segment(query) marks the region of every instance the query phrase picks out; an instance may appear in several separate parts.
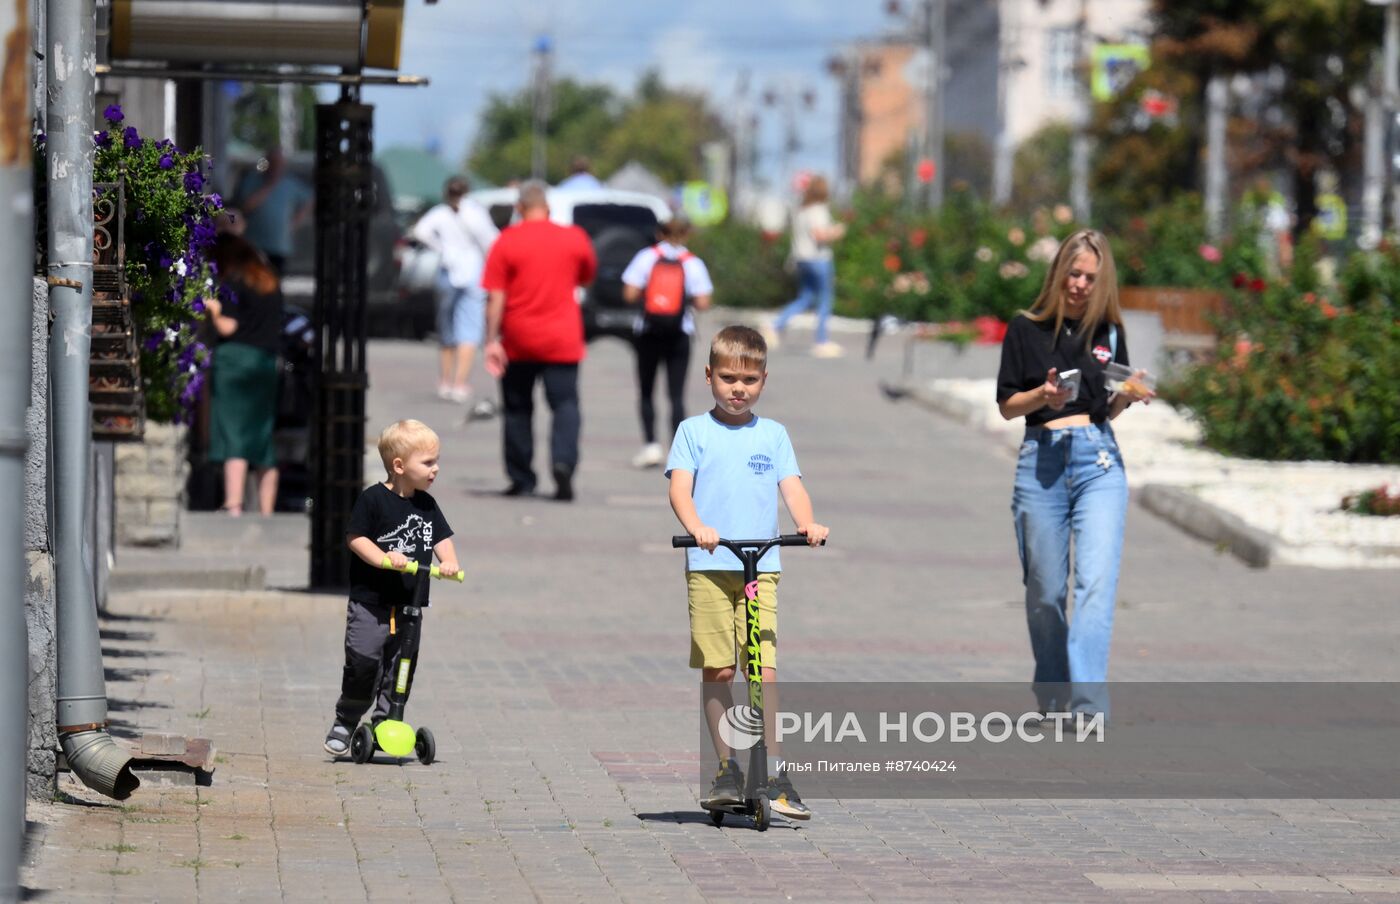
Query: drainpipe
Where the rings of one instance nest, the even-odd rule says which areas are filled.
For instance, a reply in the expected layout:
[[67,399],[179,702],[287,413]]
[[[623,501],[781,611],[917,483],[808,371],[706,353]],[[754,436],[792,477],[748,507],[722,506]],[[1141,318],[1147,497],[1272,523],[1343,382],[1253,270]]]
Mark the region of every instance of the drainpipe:
[[[32,186],[28,76],[31,41],[25,3],[0,4],[0,41],[3,45],[5,81],[22,81],[24,86],[0,85],[0,486],[22,488],[25,482],[24,457],[28,445],[24,412],[30,403],[30,350],[24,344],[31,331],[33,253]],[[28,751],[28,639],[23,605],[25,568],[23,490],[15,492],[20,502],[0,517],[0,582],[10,590],[0,589],[0,599],[13,601],[0,606],[0,658],[5,674],[0,676],[0,725],[10,726],[0,740],[0,901],[16,901],[25,809],[25,776]],[[24,303],[27,288],[31,303]]]
[[92,105],[95,92],[95,0],[47,0],[47,90],[48,217],[47,246],[51,317],[49,351],[54,542],[58,637],[57,719],[60,744],[73,773],[86,785],[117,800],[126,799],[140,784],[129,768],[130,757],[107,735],[107,702],[92,577],[94,551],[86,539],[85,510],[90,493],[91,415],[88,397],[92,299],[93,199]]

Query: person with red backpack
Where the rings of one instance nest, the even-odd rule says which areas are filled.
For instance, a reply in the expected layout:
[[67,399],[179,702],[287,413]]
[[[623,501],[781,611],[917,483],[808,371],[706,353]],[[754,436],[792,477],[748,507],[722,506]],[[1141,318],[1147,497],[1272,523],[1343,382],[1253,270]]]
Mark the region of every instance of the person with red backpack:
[[658,244],[639,250],[623,273],[623,298],[629,303],[642,303],[635,327],[640,416],[645,444],[632,463],[637,468],[660,467],[666,456],[657,438],[653,394],[657,371],[663,362],[666,367],[671,416],[671,436],[685,417],[684,394],[692,339],[696,330],[693,311],[709,308],[714,289],[707,267],[701,259],[687,250],[683,243],[690,230],[689,220],[679,213],[658,228]]

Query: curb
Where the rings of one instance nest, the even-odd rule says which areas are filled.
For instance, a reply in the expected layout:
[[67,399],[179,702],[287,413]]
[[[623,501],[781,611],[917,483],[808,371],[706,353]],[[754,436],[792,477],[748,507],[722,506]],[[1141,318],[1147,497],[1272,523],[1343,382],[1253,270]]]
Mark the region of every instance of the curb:
[[1240,518],[1203,501],[1188,491],[1178,487],[1159,484],[1146,484],[1137,491],[1137,500],[1142,507],[1193,536],[1223,546],[1251,567],[1266,568],[1276,556],[1276,539],[1264,532],[1247,524]]
[[266,589],[266,573],[262,565],[232,568],[189,570],[152,569],[148,568],[114,569],[109,579],[108,588],[110,592],[182,590],[260,591]]

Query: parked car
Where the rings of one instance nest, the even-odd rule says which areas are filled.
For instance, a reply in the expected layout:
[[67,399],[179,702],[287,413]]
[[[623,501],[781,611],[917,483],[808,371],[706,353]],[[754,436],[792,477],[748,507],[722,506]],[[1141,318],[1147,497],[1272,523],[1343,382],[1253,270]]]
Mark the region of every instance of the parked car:
[[[631,341],[637,309],[624,303],[622,296],[622,273],[637,251],[655,242],[657,226],[671,217],[671,210],[663,200],[649,194],[611,189],[550,189],[547,193],[551,221],[579,226],[590,236],[598,261],[597,277],[581,299],[586,339],[590,341],[600,336],[613,336]],[[498,228],[505,228],[515,217],[518,192],[514,187],[474,191],[468,196],[487,208]]]
[[[398,288],[398,264],[394,246],[400,235],[393,208],[390,188],[382,170],[376,165],[372,170],[367,268],[367,309],[369,336],[405,336],[422,335],[417,331],[432,323],[431,298],[423,310],[404,307]],[[315,219],[312,215],[293,230],[293,252],[288,257],[282,277],[282,289],[286,303],[311,312],[314,308],[315,289]],[[288,173],[315,191],[314,158],[310,152],[299,152],[288,156]],[[239,186],[245,173],[257,163],[257,158],[236,158],[231,162],[230,193]],[[230,202],[236,204],[240,199],[233,197]]]

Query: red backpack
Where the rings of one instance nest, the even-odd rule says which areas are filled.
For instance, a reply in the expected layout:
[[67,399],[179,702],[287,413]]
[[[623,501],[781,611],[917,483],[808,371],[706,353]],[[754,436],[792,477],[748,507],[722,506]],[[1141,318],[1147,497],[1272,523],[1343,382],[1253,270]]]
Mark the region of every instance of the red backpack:
[[676,258],[667,258],[658,245],[653,247],[658,256],[649,276],[644,295],[643,316],[643,331],[650,333],[676,333],[681,331],[684,313],[691,300],[686,292],[684,264],[694,256],[688,250]]

